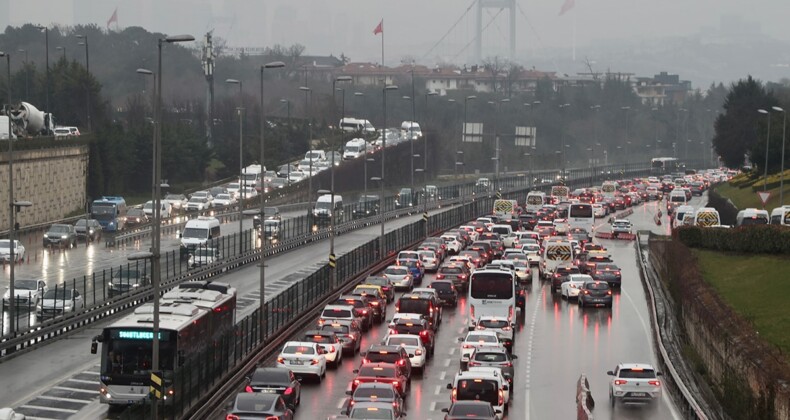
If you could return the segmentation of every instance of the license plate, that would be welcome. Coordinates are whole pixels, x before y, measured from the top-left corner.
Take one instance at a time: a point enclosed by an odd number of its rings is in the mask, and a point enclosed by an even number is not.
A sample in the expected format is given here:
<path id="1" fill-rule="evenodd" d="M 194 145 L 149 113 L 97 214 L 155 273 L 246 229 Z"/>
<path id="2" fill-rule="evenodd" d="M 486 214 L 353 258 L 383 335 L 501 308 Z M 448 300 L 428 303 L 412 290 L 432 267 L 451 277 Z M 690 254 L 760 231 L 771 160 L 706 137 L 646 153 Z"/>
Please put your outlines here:
<path id="1" fill-rule="evenodd" d="M 630 395 L 634 397 L 645 397 L 646 395 L 646 393 L 640 392 L 632 392 Z"/>
<path id="2" fill-rule="evenodd" d="M 274 393 L 277 391 L 273 389 L 261 389 L 260 392 L 263 393 Z"/>
<path id="3" fill-rule="evenodd" d="M 300 360 L 292 360 L 290 363 L 290 364 L 295 365 L 303 365 L 303 362 Z"/>

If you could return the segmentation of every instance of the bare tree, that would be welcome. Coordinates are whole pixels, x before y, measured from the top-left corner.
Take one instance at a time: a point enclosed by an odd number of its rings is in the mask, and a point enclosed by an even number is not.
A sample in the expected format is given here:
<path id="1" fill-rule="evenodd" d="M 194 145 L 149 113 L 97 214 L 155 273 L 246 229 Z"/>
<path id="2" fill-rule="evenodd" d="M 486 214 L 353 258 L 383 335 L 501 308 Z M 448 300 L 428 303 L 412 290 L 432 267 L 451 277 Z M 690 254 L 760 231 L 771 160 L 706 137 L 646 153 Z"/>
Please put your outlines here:
<path id="1" fill-rule="evenodd" d="M 508 64 L 508 60 L 498 56 L 486 58 L 483 62 L 483 66 L 487 72 L 491 75 L 492 79 L 492 92 L 498 92 L 498 78 Z"/>
<path id="2" fill-rule="evenodd" d="M 513 91 L 513 87 L 520 77 L 524 71 L 524 68 L 520 65 L 514 62 L 510 62 L 506 64 L 505 70 L 504 79 L 502 83 L 504 92 L 507 97 L 511 98 Z"/>

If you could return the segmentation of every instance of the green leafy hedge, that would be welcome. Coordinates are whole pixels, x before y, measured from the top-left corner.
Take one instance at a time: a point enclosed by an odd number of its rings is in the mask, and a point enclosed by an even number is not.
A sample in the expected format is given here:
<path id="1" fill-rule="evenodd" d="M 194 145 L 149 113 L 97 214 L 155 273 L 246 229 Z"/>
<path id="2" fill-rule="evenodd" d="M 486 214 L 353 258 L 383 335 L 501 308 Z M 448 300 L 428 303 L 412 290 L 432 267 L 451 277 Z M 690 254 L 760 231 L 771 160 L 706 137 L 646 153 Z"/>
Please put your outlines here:
<path id="1" fill-rule="evenodd" d="M 696 248 L 701 248 L 724 251 L 747 253 L 790 254 L 790 228 L 776 225 L 760 225 L 754 226 L 731 228 L 703 228 L 695 226 L 683 226 L 674 231 L 673 236 L 689 247 Z"/>

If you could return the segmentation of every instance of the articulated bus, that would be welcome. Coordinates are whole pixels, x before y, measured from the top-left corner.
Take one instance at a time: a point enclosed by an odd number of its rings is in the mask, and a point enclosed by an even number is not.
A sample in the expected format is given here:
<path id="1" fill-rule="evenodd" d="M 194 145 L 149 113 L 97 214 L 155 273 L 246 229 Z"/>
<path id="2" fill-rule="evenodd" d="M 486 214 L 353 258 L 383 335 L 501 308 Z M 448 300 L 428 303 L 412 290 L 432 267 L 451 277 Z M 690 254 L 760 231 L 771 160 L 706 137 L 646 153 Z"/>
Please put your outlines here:
<path id="1" fill-rule="evenodd" d="M 505 270 L 484 268 L 475 271 L 470 277 L 468 290 L 469 320 L 468 326 L 469 330 L 474 329 L 480 316 L 497 316 L 506 317 L 512 323 L 515 317 L 516 303 L 515 276 L 511 271 Z"/>
<path id="2" fill-rule="evenodd" d="M 201 281 L 185 283 L 165 294 L 161 300 L 159 334 L 160 357 L 159 368 L 164 379 L 165 401 L 171 398 L 174 391 L 174 371 L 192 356 L 217 343 L 224 333 L 233 329 L 235 324 L 236 289 L 224 283 Z M 100 402 L 114 405 L 130 405 L 143 403 L 149 395 L 153 338 L 153 303 L 147 303 L 135 309 L 134 313 L 126 316 L 104 329 L 101 335 L 95 337 L 91 347 L 91 353 L 97 353 L 98 343 L 101 343 L 100 388 Z"/>
<path id="3" fill-rule="evenodd" d="M 658 158 L 653 158 L 651 161 L 651 173 L 656 174 L 668 174 L 677 172 L 683 167 L 680 163 L 677 158 L 671 157 L 660 157 Z"/>

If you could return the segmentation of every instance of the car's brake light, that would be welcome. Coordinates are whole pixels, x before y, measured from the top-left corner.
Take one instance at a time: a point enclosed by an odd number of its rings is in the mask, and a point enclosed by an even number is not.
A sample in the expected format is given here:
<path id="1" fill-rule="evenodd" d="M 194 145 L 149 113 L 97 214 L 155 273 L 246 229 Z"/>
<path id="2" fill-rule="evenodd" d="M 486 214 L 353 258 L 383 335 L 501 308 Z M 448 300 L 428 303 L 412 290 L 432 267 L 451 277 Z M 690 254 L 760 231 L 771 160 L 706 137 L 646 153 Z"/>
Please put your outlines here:
<path id="1" fill-rule="evenodd" d="M 417 349 L 416 351 L 415 349 L 415 355 L 422 355 L 422 351 L 421 349 Z"/>
<path id="2" fill-rule="evenodd" d="M 228 414 L 226 417 L 226 420 L 239 420 L 239 417 L 236 415 L 232 414 Z"/>
<path id="3" fill-rule="evenodd" d="M 250 393 L 254 392 L 253 388 L 249 385 L 248 384 L 245 388 L 245 392 Z"/>
<path id="4" fill-rule="evenodd" d="M 498 405 L 500 406 L 504 405 L 504 395 L 503 390 L 500 389 L 498 393 Z"/>
<path id="5" fill-rule="evenodd" d="M 293 388 L 291 387 L 287 387 L 289 388 L 286 388 L 283 395 L 291 395 L 293 392 Z"/>
<path id="6" fill-rule="evenodd" d="M 468 363 L 468 367 L 473 367 L 480 366 L 481 364 L 477 362 L 473 361 L 470 360 Z"/>
<path id="7" fill-rule="evenodd" d="M 648 384 L 654 386 L 659 386 L 661 385 L 660 381 L 656 380 L 655 380 L 648 381 Z"/>
<path id="8" fill-rule="evenodd" d="M 317 365 L 319 363 L 319 359 L 317 358 L 315 358 L 311 360 L 311 365 Z"/>
<path id="9" fill-rule="evenodd" d="M 623 385 L 627 383 L 627 381 L 625 380 L 620 379 L 616 379 L 614 382 L 615 385 Z"/>
<path id="10" fill-rule="evenodd" d="M 282 357 L 278 357 L 277 359 L 277 363 L 282 364 L 284 364 L 284 358 Z"/>
<path id="11" fill-rule="evenodd" d="M 446 277 L 442 274 L 437 274 L 436 278 L 439 279 L 443 279 Z"/>

